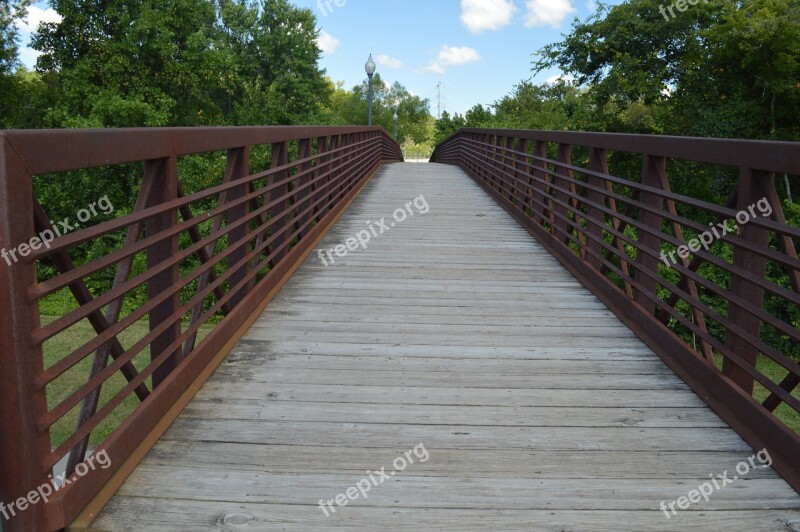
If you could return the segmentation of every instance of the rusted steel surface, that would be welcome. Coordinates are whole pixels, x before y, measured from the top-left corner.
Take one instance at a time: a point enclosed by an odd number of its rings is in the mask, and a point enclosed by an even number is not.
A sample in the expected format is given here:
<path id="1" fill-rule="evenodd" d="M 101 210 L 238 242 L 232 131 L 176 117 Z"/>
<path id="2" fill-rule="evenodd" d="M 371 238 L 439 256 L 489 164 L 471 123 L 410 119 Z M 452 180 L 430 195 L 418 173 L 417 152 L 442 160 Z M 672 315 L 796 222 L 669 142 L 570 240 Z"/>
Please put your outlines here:
<path id="1" fill-rule="evenodd" d="M 55 464 L 66 458 L 68 475 L 85 466 L 89 438 L 127 398 L 141 402 L 93 451 L 107 453 L 112 467 L 94 469 L 2 524 L 5 530 L 56 530 L 68 525 L 107 482 L 255 309 L 303 253 L 328 221 L 342 210 L 355 191 L 383 164 L 402 160 L 400 146 L 378 127 L 251 127 L 106 130 L 22 131 L 0 132 L 0 249 L 13 249 L 47 228 L 46 206 L 39 205 L 32 186 L 33 176 L 128 163 L 143 163 L 142 185 L 132 213 L 60 236 L 10 267 L 0 263 L 0 294 L 6 304 L 0 308 L 0 422 L 0 502 L 12 502 L 49 482 Z M 177 163 L 181 156 L 221 151 L 228 153 L 227 170 L 217 185 L 185 195 Z M 97 335 L 45 368 L 42 346 L 87 319 Z M 78 245 L 122 231 L 124 246 L 76 266 L 69 255 Z M 38 304 L 43 297 L 67 289 L 76 298 L 76 309 L 46 325 L 41 325 Z M 86 360 L 91 370 L 86 381 L 48 405 L 47 387 Z M 116 268 L 112 288 L 101 294 L 90 293 L 84 280 L 110 266 Z M 73 410 L 79 409 L 77 426 L 66 439 L 51 445 L 51 428 Z M 262 172 L 251 171 L 249 150 L 263 146 L 272 151 L 271 166 Z M 125 314 L 121 312 L 123 298 L 140 288 L 147 291 L 147 301 Z M 121 343 L 119 335 L 146 318 L 148 332 Z M 56 265 L 56 275 L 37 279 L 37 263 L 48 258 Z M 143 257 L 144 269 L 132 267 L 136 256 Z M 194 256 L 196 266 L 187 272 L 185 262 Z M 120 375 L 122 385 L 108 382 Z"/>
<path id="2" fill-rule="evenodd" d="M 436 147 L 431 161 L 460 166 L 610 308 L 756 449 L 767 448 L 774 459 L 774 466 L 794 488 L 800 492 L 800 436 L 782 420 L 800 414 L 800 362 L 766 339 L 764 328 L 773 328 L 791 345 L 800 345 L 800 329 L 775 308 L 800 309 L 800 265 L 795 248 L 800 242 L 800 229 L 787 225 L 775 187 L 775 174 L 800 175 L 800 143 L 545 131 L 462 129 Z M 671 192 L 666 168 L 669 161 L 688 161 L 738 169 L 739 177 L 725 205 L 717 205 Z M 730 219 L 766 197 L 772 213 L 753 216 L 735 232 L 718 231 L 717 246 L 701 247 L 671 263 L 662 254 L 674 250 L 716 225 Z M 641 174 L 627 178 L 609 173 L 609 156 L 615 153 L 640 159 Z M 779 369 L 777 379 L 764 373 L 759 358 Z M 580 163 L 573 154 L 576 147 L 585 152 Z M 713 268 L 717 275 L 709 276 L 707 268 Z"/>

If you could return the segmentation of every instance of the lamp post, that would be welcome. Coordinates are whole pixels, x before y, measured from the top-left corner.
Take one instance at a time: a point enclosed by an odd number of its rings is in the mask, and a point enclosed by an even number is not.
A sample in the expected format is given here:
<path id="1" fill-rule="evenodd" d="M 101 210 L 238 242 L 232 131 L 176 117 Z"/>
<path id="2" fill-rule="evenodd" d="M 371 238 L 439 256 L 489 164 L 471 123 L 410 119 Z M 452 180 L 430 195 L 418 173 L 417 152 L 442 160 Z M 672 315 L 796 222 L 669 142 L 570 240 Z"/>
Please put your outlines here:
<path id="1" fill-rule="evenodd" d="M 397 140 L 397 124 L 398 118 L 397 111 L 395 111 L 393 116 L 394 122 L 394 138 L 396 142 Z"/>
<path id="2" fill-rule="evenodd" d="M 369 80 L 369 87 L 368 98 L 369 104 L 368 125 L 372 126 L 372 112 L 373 98 L 372 79 L 374 74 L 376 70 L 376 65 L 372 58 L 371 53 L 365 65 L 365 70 L 368 76 Z"/>

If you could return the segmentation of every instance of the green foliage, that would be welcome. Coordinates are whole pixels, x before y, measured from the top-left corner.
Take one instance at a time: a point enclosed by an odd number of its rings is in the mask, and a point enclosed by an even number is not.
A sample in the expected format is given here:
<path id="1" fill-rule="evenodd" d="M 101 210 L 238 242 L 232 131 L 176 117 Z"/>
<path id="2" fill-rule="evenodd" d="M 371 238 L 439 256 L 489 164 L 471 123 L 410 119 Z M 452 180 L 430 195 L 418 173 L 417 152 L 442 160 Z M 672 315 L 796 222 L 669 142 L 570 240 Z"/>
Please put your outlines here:
<path id="1" fill-rule="evenodd" d="M 25 109 L 28 105 L 26 90 L 31 90 L 30 83 L 30 78 L 24 70 L 17 71 L 19 64 L 18 56 L 19 46 L 19 37 L 16 24 L 26 16 L 27 8 L 33 0 L 4 0 L 0 5 L 0 129 L 18 127 L 25 119 Z"/>
<path id="2" fill-rule="evenodd" d="M 406 140 L 421 143 L 429 140 L 431 134 L 430 127 L 432 119 L 429 113 L 429 101 L 412 94 L 399 81 L 389 86 L 377 72 L 372 78 L 373 102 L 373 125 L 382 126 L 390 135 L 394 135 L 394 112 L 398 114 L 398 142 L 402 143 Z M 338 125 L 368 124 L 369 84 L 367 80 L 349 90 L 344 89 L 342 82 L 334 85 L 332 81 L 327 80 L 332 92 L 329 105 L 322 115 L 324 124 Z"/>
<path id="3" fill-rule="evenodd" d="M 493 127 L 494 117 L 489 107 L 485 107 L 481 104 L 477 104 L 465 113 L 466 127 L 475 128 L 486 128 Z"/>
<path id="4" fill-rule="evenodd" d="M 460 129 L 467 126 L 465 118 L 457 113 L 451 118 L 447 111 L 443 111 L 440 118 L 436 120 L 433 143 L 437 145 Z"/>
<path id="5" fill-rule="evenodd" d="M 682 135 L 797 140 L 800 136 L 800 41 L 800 4 L 793 0 L 747 0 L 736 2 L 718 0 L 698 3 L 666 20 L 661 11 L 662 0 L 631 0 L 614 7 L 604 6 L 594 16 L 583 22 L 577 21 L 563 41 L 549 45 L 540 50 L 534 64 L 535 73 L 555 67 L 575 77 L 579 87 L 586 87 L 585 97 L 596 107 L 606 131 L 654 132 Z M 629 114 L 616 125 L 612 117 Z"/>
<path id="6" fill-rule="evenodd" d="M 4 0 L 0 5 L 0 77 L 12 74 L 15 68 L 18 64 L 18 32 L 15 25 L 18 21 L 24 19 L 28 7 L 32 2 L 32 0 Z"/>
<path id="7" fill-rule="evenodd" d="M 329 96 L 323 70 L 318 67 L 320 51 L 316 44 L 316 21 L 310 10 L 296 8 L 286 0 L 266 0 L 256 3 L 240 0 L 169 0 L 156 2 L 152 0 L 116 1 L 97 3 L 84 0 L 54 0 L 53 5 L 63 19 L 58 23 L 44 24 L 35 37 L 33 46 L 42 53 L 38 65 L 40 72 L 50 74 L 57 96 L 48 111 L 46 127 L 104 127 L 272 124 L 291 124 L 311 121 Z"/>
<path id="8" fill-rule="evenodd" d="M 330 86 L 318 64 L 321 52 L 316 43 L 316 20 L 310 9 L 298 9 L 286 0 L 266 0 L 258 7 L 243 1 L 224 0 L 220 3 L 223 20 L 226 24 L 223 33 L 227 48 L 231 53 L 230 62 L 236 64 L 235 75 L 227 90 L 227 102 L 233 102 L 233 123 L 240 125 L 288 124 L 313 123 L 332 93 Z"/>

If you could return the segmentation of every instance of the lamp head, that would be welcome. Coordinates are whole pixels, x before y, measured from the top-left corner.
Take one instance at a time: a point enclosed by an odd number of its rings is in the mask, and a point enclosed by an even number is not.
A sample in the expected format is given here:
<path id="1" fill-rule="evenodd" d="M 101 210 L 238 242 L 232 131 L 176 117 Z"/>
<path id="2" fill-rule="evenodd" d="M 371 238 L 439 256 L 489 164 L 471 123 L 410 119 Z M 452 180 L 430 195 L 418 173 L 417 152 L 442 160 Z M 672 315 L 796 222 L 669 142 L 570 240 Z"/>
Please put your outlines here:
<path id="1" fill-rule="evenodd" d="M 375 61 L 374 63 L 371 53 L 365 65 L 365 70 L 368 76 L 371 78 L 374 74 L 376 70 L 376 66 Z"/>

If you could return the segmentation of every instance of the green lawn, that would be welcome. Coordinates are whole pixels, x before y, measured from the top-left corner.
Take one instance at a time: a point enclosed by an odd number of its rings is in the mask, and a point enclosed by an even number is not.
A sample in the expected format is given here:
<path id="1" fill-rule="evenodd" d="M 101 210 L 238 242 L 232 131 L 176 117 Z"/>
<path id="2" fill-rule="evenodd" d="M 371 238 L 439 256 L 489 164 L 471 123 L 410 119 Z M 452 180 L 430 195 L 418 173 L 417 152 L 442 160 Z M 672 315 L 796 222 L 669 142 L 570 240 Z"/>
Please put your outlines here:
<path id="1" fill-rule="evenodd" d="M 765 356 L 760 356 L 757 360 L 756 367 L 761 373 L 774 382 L 778 383 L 787 375 L 788 371 L 771 359 Z M 783 402 L 775 411 L 776 416 L 788 426 L 792 430 L 796 433 L 800 434 L 800 414 Z M 756 382 L 754 389 L 754 398 L 760 402 L 764 401 L 771 393 L 760 383 Z M 715 365 L 719 370 L 722 366 L 722 356 L 715 353 L 714 357 Z M 791 395 L 800 400 L 800 388 L 796 388 Z"/>
<path id="2" fill-rule="evenodd" d="M 44 360 L 46 368 L 59 361 L 97 335 L 88 321 L 83 320 L 44 344 Z M 90 371 L 94 356 L 90 355 L 50 384 L 47 388 L 48 407 L 52 408 L 57 405 L 86 382 Z M 131 394 L 92 432 L 91 443 L 96 444 L 105 440 L 133 411 L 139 403 L 135 395 Z M 81 403 L 51 427 L 51 440 L 54 447 L 58 446 L 74 433 Z M 140 320 L 129 327 L 118 336 L 119 340 L 126 349 L 149 333 L 148 320 Z M 102 386 L 99 409 L 128 383 L 126 379 L 118 372 Z M 149 349 L 145 349 L 133 359 L 134 365 L 139 371 L 148 365 L 150 356 Z M 198 343 L 213 329 L 213 325 L 205 325 L 198 333 Z M 52 316 L 42 316 L 41 321 L 44 326 L 59 318 Z M 151 389 L 151 381 L 148 377 L 146 384 Z"/>

